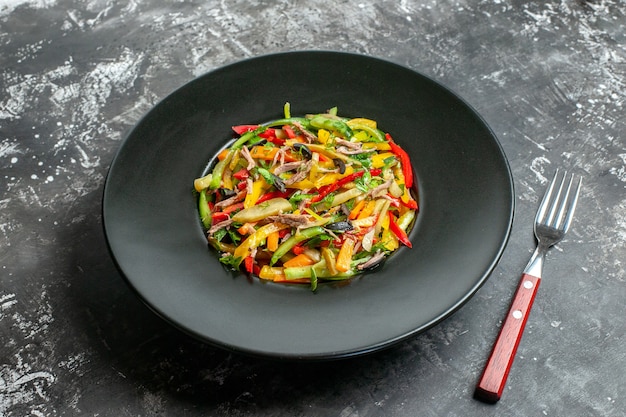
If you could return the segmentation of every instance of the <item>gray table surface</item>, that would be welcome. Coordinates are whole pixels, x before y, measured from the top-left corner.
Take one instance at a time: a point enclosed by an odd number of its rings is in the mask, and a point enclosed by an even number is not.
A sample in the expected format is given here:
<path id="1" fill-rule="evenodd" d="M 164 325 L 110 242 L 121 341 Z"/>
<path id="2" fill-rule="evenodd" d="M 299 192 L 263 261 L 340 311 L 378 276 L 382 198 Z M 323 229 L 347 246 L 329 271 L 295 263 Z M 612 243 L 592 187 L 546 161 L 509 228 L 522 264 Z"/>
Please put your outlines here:
<path id="1" fill-rule="evenodd" d="M 626 319 L 626 247 L 626 3 L 617 0 L 573 1 L 368 1 L 290 0 L 276 1 L 0 0 L 0 416 L 384 416 L 626 416 Z M 106 249 L 101 222 L 101 197 L 108 168 L 126 133 L 153 105 L 186 82 L 217 67 L 261 54 L 308 49 L 347 51 L 379 57 L 410 67 L 450 87 L 478 110 L 499 138 L 510 162 L 516 190 L 516 213 L 508 248 L 488 281 L 462 309 L 432 329 L 381 353 L 344 361 L 309 364 L 280 363 L 240 356 L 194 341 L 153 315 L 124 283 Z M 496 406 L 473 400 L 473 390 L 533 246 L 531 221 L 548 178 L 558 166 L 585 177 L 575 223 L 565 240 L 550 252 L 543 281 L 502 398 Z"/>

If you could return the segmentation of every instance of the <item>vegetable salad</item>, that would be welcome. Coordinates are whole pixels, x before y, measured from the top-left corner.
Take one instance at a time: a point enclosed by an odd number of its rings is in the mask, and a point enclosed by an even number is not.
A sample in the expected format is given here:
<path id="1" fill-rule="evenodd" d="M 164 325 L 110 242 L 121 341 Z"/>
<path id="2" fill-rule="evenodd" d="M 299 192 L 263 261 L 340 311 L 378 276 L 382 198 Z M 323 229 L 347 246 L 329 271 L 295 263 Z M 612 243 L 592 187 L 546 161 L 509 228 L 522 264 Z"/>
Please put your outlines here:
<path id="1" fill-rule="evenodd" d="M 194 180 L 194 188 L 198 193 L 199 214 L 210 244 L 221 253 L 221 263 L 236 269 L 241 269 L 262 279 L 287 283 L 306 283 L 315 291 L 319 282 L 345 279 L 378 265 L 401 245 L 412 247 L 407 234 L 418 211 L 418 203 L 411 193 L 414 177 L 409 155 L 387 134 L 378 129 L 376 121 L 363 118 L 345 118 L 338 115 L 336 107 L 320 114 L 292 117 L 288 102 L 284 108 L 284 118 L 261 125 L 241 125 L 232 127 L 238 138 L 229 147 L 220 152 L 214 165 L 208 174 Z"/>

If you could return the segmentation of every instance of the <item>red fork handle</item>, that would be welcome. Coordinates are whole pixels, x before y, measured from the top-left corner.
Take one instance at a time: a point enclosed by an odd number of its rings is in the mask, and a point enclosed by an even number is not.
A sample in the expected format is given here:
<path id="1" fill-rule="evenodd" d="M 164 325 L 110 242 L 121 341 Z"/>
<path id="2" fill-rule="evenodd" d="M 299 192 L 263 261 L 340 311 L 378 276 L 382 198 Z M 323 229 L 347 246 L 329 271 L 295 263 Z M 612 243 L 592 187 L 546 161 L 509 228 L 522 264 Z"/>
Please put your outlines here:
<path id="1" fill-rule="evenodd" d="M 475 397 L 482 401 L 494 403 L 500 399 L 519 344 L 541 279 L 531 275 L 523 274 L 505 320 L 475 391 Z"/>

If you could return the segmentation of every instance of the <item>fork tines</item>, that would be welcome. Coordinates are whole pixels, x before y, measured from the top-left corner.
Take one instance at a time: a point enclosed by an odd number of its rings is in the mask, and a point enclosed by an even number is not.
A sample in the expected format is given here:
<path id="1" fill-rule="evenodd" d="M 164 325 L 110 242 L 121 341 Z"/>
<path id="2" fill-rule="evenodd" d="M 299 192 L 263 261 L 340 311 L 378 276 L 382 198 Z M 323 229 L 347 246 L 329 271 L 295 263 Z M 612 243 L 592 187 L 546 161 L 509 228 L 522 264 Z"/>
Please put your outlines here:
<path id="1" fill-rule="evenodd" d="M 567 182 L 567 173 L 565 170 L 561 176 L 558 169 L 557 169 L 551 182 L 543 198 L 535 220 L 536 224 L 543 224 L 550 227 L 567 232 L 574 214 L 577 203 L 582 181 L 582 176 L 575 182 L 573 173 Z"/>

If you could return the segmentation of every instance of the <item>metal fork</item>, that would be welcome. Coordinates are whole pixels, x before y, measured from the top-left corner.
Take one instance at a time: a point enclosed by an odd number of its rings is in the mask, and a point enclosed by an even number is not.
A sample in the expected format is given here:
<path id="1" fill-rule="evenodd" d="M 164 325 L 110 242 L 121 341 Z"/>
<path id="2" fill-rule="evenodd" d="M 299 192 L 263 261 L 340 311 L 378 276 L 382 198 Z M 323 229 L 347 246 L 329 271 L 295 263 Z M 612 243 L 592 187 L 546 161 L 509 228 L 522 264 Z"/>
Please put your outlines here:
<path id="1" fill-rule="evenodd" d="M 475 397 L 480 400 L 493 403 L 500 399 L 532 306 L 541 278 L 545 255 L 550 248 L 562 240 L 569 228 L 576 208 L 582 180 L 574 181 L 573 173 L 567 182 L 567 172 L 561 176 L 557 170 L 543 198 L 536 215 L 534 225 L 534 232 L 538 242 L 537 247 L 524 271 L 511 305 L 487 363 L 475 391 Z"/>

